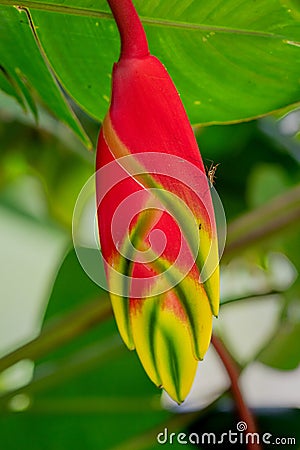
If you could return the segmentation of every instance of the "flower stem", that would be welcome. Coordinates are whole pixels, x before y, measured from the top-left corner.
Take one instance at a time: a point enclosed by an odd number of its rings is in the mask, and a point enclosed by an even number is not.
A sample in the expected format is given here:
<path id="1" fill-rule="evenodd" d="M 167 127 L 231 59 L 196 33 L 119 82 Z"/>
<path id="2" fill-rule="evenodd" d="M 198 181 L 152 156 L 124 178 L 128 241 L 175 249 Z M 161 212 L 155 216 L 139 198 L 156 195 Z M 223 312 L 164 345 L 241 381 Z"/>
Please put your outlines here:
<path id="1" fill-rule="evenodd" d="M 238 218 L 229 224 L 227 239 L 224 255 L 227 258 L 240 253 L 244 249 L 263 240 L 268 238 L 274 234 L 279 232 L 288 227 L 297 227 L 300 217 L 300 184 L 290 189 L 254 210 L 249 212 Z"/>
<path id="2" fill-rule="evenodd" d="M 107 0 L 112 12 L 119 30 L 121 41 L 121 54 L 120 58 L 141 58 L 149 55 L 149 50 L 146 35 L 138 15 L 131 0 Z"/>
<path id="3" fill-rule="evenodd" d="M 247 406 L 245 402 L 242 394 L 240 389 L 238 380 L 239 378 L 240 372 L 235 362 L 231 356 L 221 340 L 217 336 L 213 335 L 212 338 L 212 343 L 220 358 L 226 370 L 231 382 L 231 390 L 235 403 L 240 419 L 245 422 L 247 426 L 246 433 L 258 433 L 254 418 L 251 412 Z M 248 442 L 246 447 L 250 450 L 261 450 L 261 446 L 257 443 Z"/>

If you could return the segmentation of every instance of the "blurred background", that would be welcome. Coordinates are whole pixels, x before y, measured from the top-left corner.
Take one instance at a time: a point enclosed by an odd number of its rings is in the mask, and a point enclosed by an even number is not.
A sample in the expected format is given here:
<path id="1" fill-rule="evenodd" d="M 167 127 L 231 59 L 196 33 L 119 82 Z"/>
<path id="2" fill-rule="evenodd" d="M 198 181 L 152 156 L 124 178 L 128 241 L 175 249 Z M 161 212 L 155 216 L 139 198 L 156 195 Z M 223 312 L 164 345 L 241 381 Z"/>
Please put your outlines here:
<path id="1" fill-rule="evenodd" d="M 44 110 L 40 111 L 38 125 L 30 115 L 26 115 L 11 97 L 0 92 L 0 259 L 1 263 L 0 286 L 0 415 L 1 449 L 6 450 L 75 450 L 159 448 L 155 436 L 164 429 L 219 433 L 230 428 L 236 429 L 237 418 L 230 394 L 228 377 L 213 347 L 199 367 L 195 383 L 187 400 L 179 407 L 152 385 L 145 374 L 135 354 L 126 350 L 117 333 L 106 293 L 90 280 L 78 262 L 73 248 L 71 230 L 74 205 L 82 187 L 94 170 L 94 152 L 87 150 L 61 122 L 57 121 Z M 244 395 L 258 422 L 260 430 L 279 436 L 297 437 L 299 446 L 300 371 L 299 367 L 300 313 L 300 249 L 299 245 L 300 181 L 300 110 L 292 109 L 277 117 L 273 116 L 234 125 L 203 127 L 195 130 L 205 165 L 217 164 L 215 187 L 223 203 L 228 224 L 228 241 L 221 263 L 221 316 L 215 320 L 215 329 L 242 371 L 240 384 Z M 82 113 L 77 111 L 95 147 L 100 124 Z"/>

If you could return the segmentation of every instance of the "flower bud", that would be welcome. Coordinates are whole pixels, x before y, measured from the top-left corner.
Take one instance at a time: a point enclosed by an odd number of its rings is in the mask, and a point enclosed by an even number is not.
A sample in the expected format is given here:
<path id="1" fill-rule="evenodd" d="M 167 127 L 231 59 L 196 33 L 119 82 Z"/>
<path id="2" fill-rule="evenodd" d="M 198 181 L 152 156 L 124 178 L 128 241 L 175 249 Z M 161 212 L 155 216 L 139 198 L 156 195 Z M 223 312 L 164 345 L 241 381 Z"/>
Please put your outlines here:
<path id="1" fill-rule="evenodd" d="M 104 192 L 106 181 L 96 174 L 96 185 L 97 197 L 103 199 L 98 207 L 98 223 L 101 248 L 105 263 L 106 276 L 114 313 L 121 336 L 129 349 L 135 349 L 150 379 L 158 386 L 163 387 L 174 400 L 180 403 L 185 399 L 192 385 L 197 366 L 197 361 L 202 359 L 210 343 L 213 315 L 218 315 L 219 295 L 219 278 L 216 227 L 209 185 L 194 134 L 175 86 L 161 62 L 149 53 L 145 34 L 131 1 L 110 0 L 110 4 L 119 28 L 122 42 L 120 60 L 114 65 L 112 79 L 112 96 L 109 110 L 103 122 L 98 141 L 96 169 L 103 168 L 113 160 L 117 161 L 120 174 L 119 180 L 108 192 Z"/>

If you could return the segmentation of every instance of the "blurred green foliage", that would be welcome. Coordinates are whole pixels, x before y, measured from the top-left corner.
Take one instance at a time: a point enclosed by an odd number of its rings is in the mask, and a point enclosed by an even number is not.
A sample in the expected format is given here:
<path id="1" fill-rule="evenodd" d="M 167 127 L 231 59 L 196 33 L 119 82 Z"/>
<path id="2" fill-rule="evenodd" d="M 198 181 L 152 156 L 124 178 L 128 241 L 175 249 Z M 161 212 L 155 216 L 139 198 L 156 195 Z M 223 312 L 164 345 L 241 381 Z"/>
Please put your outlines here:
<path id="1" fill-rule="evenodd" d="M 147 378 L 135 355 L 127 351 L 117 335 L 113 318 L 68 339 L 63 346 L 41 355 L 36 361 L 35 374 L 30 384 L 10 393 L 6 392 L 0 402 L 2 413 L 0 420 L 3 441 L 8 450 L 44 448 L 50 449 L 67 448 L 120 448 L 128 441 L 131 448 L 155 448 L 156 433 L 169 421 L 170 414 L 160 409 L 158 392 Z M 93 171 L 93 155 L 87 155 L 80 145 L 66 145 L 53 132 L 20 122 L 17 116 L 6 117 L 2 108 L 1 138 L 3 145 L 1 153 L 1 206 L 36 221 L 38 217 L 16 202 L 13 186 L 26 174 L 38 180 L 46 210 L 40 226 L 60 226 L 69 237 L 74 204 L 81 187 Z M 299 164 L 286 147 L 264 132 L 261 120 L 228 126 L 215 126 L 198 130 L 197 136 L 206 167 L 218 163 L 215 185 L 221 197 L 229 222 L 278 196 L 297 184 L 299 177 Z M 107 295 L 85 275 L 72 249 L 67 255 L 55 278 L 44 322 L 46 327 L 80 307 L 98 298 L 100 303 L 107 302 Z M 298 314 L 299 308 L 299 277 L 295 282 L 279 295 L 285 299 L 275 338 L 271 336 L 268 345 L 262 347 L 257 357 L 265 364 L 285 370 L 293 369 L 299 365 L 298 343 L 300 335 Z M 240 255 L 252 264 L 259 265 L 268 271 L 264 263 L 270 251 L 283 253 L 299 271 L 300 263 L 297 245 L 298 227 L 291 225 L 255 246 L 251 246 Z M 193 426 L 200 429 L 218 429 L 214 416 L 207 415 L 207 422 Z M 17 436 L 11 440 L 12 430 L 17 429 L 29 435 L 28 439 L 19 441 Z M 85 117 L 95 138 L 99 126 Z M 22 395 L 25 396 L 25 412 L 12 412 L 22 408 Z M 266 429 L 273 430 L 271 414 Z M 144 436 L 145 445 L 141 446 L 139 436 Z M 178 424 L 175 430 L 185 426 Z M 117 425 L 118 432 L 112 432 Z"/>
<path id="2" fill-rule="evenodd" d="M 5 36 L 5 26 L 14 31 L 0 42 L 0 47 L 7 45 L 6 54 L 0 67 L 0 216 L 5 217 L 6 228 L 2 228 L 1 245 L 9 238 L 13 242 L 18 225 L 26 224 L 33 240 L 37 229 L 59 231 L 64 238 L 58 245 L 60 253 L 52 257 L 54 270 L 41 280 L 37 277 L 31 254 L 25 255 L 32 274 L 26 285 L 14 286 L 14 295 L 10 285 L 18 283 L 17 263 L 24 250 L 22 246 L 14 250 L 15 261 L 3 254 L 1 262 L 13 281 L 0 280 L 0 331 L 11 327 L 11 342 L 0 342 L 0 368 L 11 368 L 0 374 L 0 419 L 1 449 L 6 450 L 87 450 L 159 448 L 155 436 L 167 425 L 170 431 L 184 430 L 202 432 L 220 432 L 234 425 L 233 407 L 224 410 L 225 385 L 220 392 L 221 398 L 199 412 L 188 414 L 174 414 L 161 406 L 160 393 L 147 378 L 134 352 L 127 352 L 118 335 L 111 313 L 101 315 L 109 303 L 106 292 L 91 281 L 78 262 L 72 245 L 71 232 L 73 209 L 81 188 L 94 171 L 94 150 L 88 151 L 64 123 L 68 124 L 82 141 L 95 147 L 100 124 L 75 105 L 74 101 L 95 117 L 102 118 L 106 107 L 110 80 L 108 74 L 118 47 L 118 38 L 111 22 L 103 20 L 100 27 L 110 45 L 104 45 L 96 28 L 97 19 L 53 12 L 51 16 L 39 9 L 34 9 L 32 17 L 41 27 L 36 30 L 39 41 L 48 51 L 48 61 L 65 90 L 47 67 L 30 30 L 27 12 L 14 10 L 0 0 L 0 15 L 6 19 L 0 23 L 0 37 Z M 174 76 L 193 122 L 228 121 L 250 118 L 299 100 L 299 50 L 281 39 L 265 40 L 264 36 L 255 36 L 255 47 L 249 36 L 239 36 L 240 48 L 233 52 L 231 45 L 237 34 L 227 35 L 218 30 L 215 47 L 210 42 L 202 48 L 206 34 L 203 29 L 194 41 L 189 31 L 147 24 L 151 47 L 158 52 Z M 222 200 L 229 226 L 256 211 L 261 211 L 282 195 L 289 195 L 300 183 L 300 160 L 299 125 L 291 114 L 286 117 L 294 131 L 285 130 L 279 112 L 277 118 L 271 117 L 233 124 L 194 128 L 205 165 L 217 164 L 215 186 Z M 300 261 L 299 240 L 300 196 L 292 204 L 293 219 L 274 230 L 267 229 L 262 240 L 243 245 L 236 254 L 225 253 L 220 271 L 230 270 L 232 281 L 223 286 L 222 301 L 234 309 L 245 301 L 268 299 L 278 305 L 279 315 L 274 322 L 274 331 L 260 345 L 253 359 L 238 361 L 246 371 L 254 360 L 274 369 L 282 376 L 299 367 L 300 311 Z M 282 17 L 281 31 L 294 38 L 300 33 L 294 25 L 300 8 L 290 1 L 293 14 L 288 15 L 279 1 L 263 2 L 263 13 L 253 9 L 254 2 L 247 3 L 247 14 L 235 8 L 233 15 L 213 7 L 218 1 L 209 4 L 212 11 L 206 18 L 210 25 L 242 25 L 252 11 L 261 21 L 251 23 L 254 30 L 260 24 L 266 33 L 279 26 L 278 16 Z M 300 412 L 289 398 L 290 409 L 281 408 L 256 411 L 261 430 L 282 436 L 295 434 Z M 37 327 L 24 337 L 18 337 L 18 323 L 28 317 L 16 319 L 19 313 L 16 300 L 37 311 Z M 164 0 L 158 7 L 138 1 L 137 6 L 154 20 L 160 18 L 178 20 L 168 1 Z M 16 40 L 25 51 L 19 61 L 19 72 L 14 72 Z M 33 304 L 27 286 L 43 284 Z M 185 19 L 189 24 L 195 8 L 203 9 L 199 2 L 191 2 L 193 7 L 187 9 Z M 48 258 L 37 241 L 32 251 L 41 260 Z M 200 111 L 195 99 L 203 88 L 204 101 Z M 197 47 L 203 52 L 201 71 L 195 56 Z M 247 284 L 239 279 L 238 265 L 247 273 Z M 102 320 L 91 322 L 88 312 L 95 310 Z M 273 254 L 280 256 L 280 264 L 274 273 Z M 258 216 L 256 228 L 264 229 L 263 215 Z M 245 70 L 239 79 L 236 56 Z M 77 54 L 88 51 L 89 58 L 83 63 Z M 29 106 L 33 114 L 26 116 L 20 104 Z M 59 345 L 56 340 L 64 326 L 67 330 Z M 217 51 L 218 45 L 228 53 L 222 59 Z M 82 7 L 82 1 L 76 0 L 65 5 Z M 53 20 L 57 15 L 61 21 L 67 20 L 69 28 Z M 246 3 L 232 0 L 227 6 L 239 4 L 240 9 Z M 179 68 L 183 65 L 190 68 L 185 77 Z M 227 337 L 220 326 L 218 331 L 227 345 Z M 102 58 L 95 59 L 99 45 L 102 49 Z M 65 43 L 67 38 L 73 43 L 71 53 Z M 32 58 L 37 63 L 25 72 Z M 231 285 L 239 285 L 239 295 L 235 293 Z M 267 282 L 260 286 L 257 273 Z M 268 10 L 272 10 L 272 21 L 268 22 Z M 289 394 L 297 398 L 299 390 Z M 85 6 L 88 13 L 93 2 Z M 276 61 L 284 62 L 280 70 Z M 21 363 L 18 369 L 11 361 Z M 172 448 L 182 447 L 174 442 Z M 251 64 L 246 56 L 251 53 Z M 80 120 L 75 119 L 72 108 Z"/>

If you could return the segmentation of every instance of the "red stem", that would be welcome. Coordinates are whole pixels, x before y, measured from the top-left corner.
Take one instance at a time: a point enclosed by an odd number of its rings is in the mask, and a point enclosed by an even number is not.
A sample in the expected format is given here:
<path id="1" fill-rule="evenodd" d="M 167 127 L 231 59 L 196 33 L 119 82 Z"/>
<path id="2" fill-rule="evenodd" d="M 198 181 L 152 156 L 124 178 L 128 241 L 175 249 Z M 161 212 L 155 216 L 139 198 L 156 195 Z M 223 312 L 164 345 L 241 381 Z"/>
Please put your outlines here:
<path id="1" fill-rule="evenodd" d="M 231 356 L 221 340 L 213 334 L 212 339 L 212 343 L 220 358 L 226 370 L 231 382 L 231 390 L 236 406 L 240 419 L 247 424 L 247 428 L 244 433 L 258 433 L 254 418 L 251 412 L 244 401 L 243 396 L 240 390 L 238 379 L 239 379 L 240 372 L 235 362 Z M 250 450 L 261 450 L 262 447 L 259 444 L 255 443 L 248 442 L 247 447 Z"/>
<path id="2" fill-rule="evenodd" d="M 138 15 L 131 0 L 107 0 L 112 12 L 119 30 L 121 41 L 121 54 L 120 58 L 141 58 L 149 55 L 149 50 L 146 35 Z"/>

